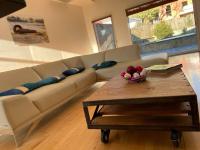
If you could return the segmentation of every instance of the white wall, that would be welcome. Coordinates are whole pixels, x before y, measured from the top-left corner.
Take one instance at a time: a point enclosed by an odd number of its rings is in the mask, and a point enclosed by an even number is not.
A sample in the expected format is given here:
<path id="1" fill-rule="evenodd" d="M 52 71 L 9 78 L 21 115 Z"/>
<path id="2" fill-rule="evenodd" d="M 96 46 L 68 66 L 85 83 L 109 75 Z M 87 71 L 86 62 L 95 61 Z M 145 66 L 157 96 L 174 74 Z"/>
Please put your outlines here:
<path id="1" fill-rule="evenodd" d="M 91 49 L 85 24 L 82 8 L 77 6 L 69 5 L 65 5 L 48 0 L 27 0 L 27 7 L 11 15 L 23 17 L 42 18 L 44 19 L 47 31 L 49 37 L 50 43 L 37 44 L 31 45 L 20 45 L 13 42 L 11 35 L 10 29 L 6 17 L 0 19 L 0 72 L 3 71 L 39 64 L 39 63 L 52 61 L 79 55 L 91 53 L 92 49 Z"/>
<path id="2" fill-rule="evenodd" d="M 132 44 L 131 42 L 131 38 L 130 31 L 128 25 L 128 19 L 126 15 L 125 9 L 147 2 L 149 0 L 131 0 L 133 1 L 127 0 L 96 0 L 95 3 L 88 5 L 83 6 L 84 13 L 85 17 L 85 21 L 87 26 L 88 36 L 89 34 L 90 43 L 92 47 L 94 52 L 96 52 L 98 51 L 98 47 L 96 41 L 95 35 L 92 24 L 92 21 L 109 15 L 112 15 L 113 22 L 114 26 L 114 30 L 116 41 L 117 48 L 118 47 L 120 47 Z"/>

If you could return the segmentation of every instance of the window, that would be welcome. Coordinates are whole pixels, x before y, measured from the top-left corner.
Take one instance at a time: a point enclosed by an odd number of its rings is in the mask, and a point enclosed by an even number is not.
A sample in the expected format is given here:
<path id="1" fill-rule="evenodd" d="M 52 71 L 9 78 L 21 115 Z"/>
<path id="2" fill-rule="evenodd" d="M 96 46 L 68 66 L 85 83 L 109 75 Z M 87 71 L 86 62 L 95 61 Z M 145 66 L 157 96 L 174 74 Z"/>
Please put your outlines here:
<path id="1" fill-rule="evenodd" d="M 172 14 L 171 10 L 171 6 L 169 5 L 167 5 L 166 8 L 166 12 L 167 16 L 171 16 Z"/>
<path id="2" fill-rule="evenodd" d="M 186 52 L 184 51 L 190 52 L 198 48 L 196 36 L 196 30 L 193 7 L 192 3 L 184 7 L 185 11 L 181 11 L 182 3 L 186 0 L 154 0 L 143 4 L 126 10 L 126 13 L 128 18 L 130 31 L 131 35 L 131 39 L 133 44 L 139 44 L 141 47 L 141 51 L 142 55 L 146 55 L 151 54 L 158 52 L 166 52 L 170 55 L 180 54 Z M 187 2 L 182 4 L 187 5 Z M 194 42 L 190 42 L 191 39 Z M 188 50 L 187 47 L 191 47 Z"/>
<path id="3" fill-rule="evenodd" d="M 109 16 L 107 17 L 93 21 L 93 25 L 95 33 L 98 46 L 100 52 L 101 51 L 117 48 L 116 47 L 114 35 L 112 22 L 112 18 L 113 17 Z"/>

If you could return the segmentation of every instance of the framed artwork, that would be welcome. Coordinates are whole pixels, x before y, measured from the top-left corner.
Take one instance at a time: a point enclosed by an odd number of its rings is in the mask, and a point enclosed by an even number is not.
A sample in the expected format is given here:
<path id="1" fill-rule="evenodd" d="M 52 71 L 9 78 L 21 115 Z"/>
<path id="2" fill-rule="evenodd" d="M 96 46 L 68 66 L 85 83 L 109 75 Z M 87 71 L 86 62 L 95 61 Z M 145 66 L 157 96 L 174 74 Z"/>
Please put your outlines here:
<path id="1" fill-rule="evenodd" d="M 12 16 L 7 17 L 7 19 L 10 26 L 11 33 L 14 41 L 19 43 L 30 44 L 45 43 L 49 43 L 49 40 L 44 22 L 44 20 L 42 19 L 24 18 Z"/>
<path id="2" fill-rule="evenodd" d="M 116 46 L 114 34 L 113 30 L 112 17 L 110 16 L 108 16 L 94 21 L 93 22 L 92 21 L 95 33 L 98 46 L 99 50 L 99 51 L 103 51 L 116 48 Z"/>

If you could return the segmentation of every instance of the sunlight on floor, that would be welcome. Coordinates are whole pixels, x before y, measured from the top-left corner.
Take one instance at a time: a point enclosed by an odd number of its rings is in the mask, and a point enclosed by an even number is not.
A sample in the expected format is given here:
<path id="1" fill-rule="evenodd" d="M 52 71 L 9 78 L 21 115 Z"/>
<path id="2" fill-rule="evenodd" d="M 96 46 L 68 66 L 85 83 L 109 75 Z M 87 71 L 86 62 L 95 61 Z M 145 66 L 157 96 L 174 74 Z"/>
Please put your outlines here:
<path id="1" fill-rule="evenodd" d="M 198 53 L 191 53 L 189 54 L 180 55 L 174 56 L 169 58 L 169 63 L 175 63 L 190 64 L 196 64 L 194 65 L 199 64 L 200 60 L 200 54 Z"/>

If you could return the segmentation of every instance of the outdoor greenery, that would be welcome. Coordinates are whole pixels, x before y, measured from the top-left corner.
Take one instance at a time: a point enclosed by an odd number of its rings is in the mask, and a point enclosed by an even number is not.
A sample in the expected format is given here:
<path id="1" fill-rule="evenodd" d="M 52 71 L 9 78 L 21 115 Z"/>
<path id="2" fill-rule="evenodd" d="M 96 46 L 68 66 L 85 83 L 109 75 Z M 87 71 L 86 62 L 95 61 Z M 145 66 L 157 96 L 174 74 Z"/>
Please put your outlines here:
<path id="1" fill-rule="evenodd" d="M 171 26 L 172 25 L 170 25 L 163 21 L 161 21 L 161 22 L 155 25 L 154 30 L 154 34 L 157 38 L 158 39 L 160 40 L 171 36 L 173 35 L 173 30 Z"/>
<path id="2" fill-rule="evenodd" d="M 132 36 L 132 40 L 135 41 L 144 43 L 147 42 L 152 42 L 170 37 L 174 37 L 197 32 L 193 29 L 195 29 L 195 25 L 194 14 L 190 4 L 192 4 L 192 0 L 187 0 L 187 4 L 184 4 L 184 8 L 183 10 L 179 10 L 178 6 L 183 7 L 181 2 L 183 1 L 179 0 L 175 2 L 147 10 L 129 16 L 130 22 L 130 27 Z M 166 10 L 169 5 L 171 10 L 170 14 L 167 14 Z M 187 10 L 192 12 L 190 13 L 181 13 L 187 11 L 184 9 L 189 9 Z"/>
<path id="3" fill-rule="evenodd" d="M 144 23 L 152 22 L 152 21 L 157 19 L 159 16 L 158 17 L 159 12 L 159 8 L 157 7 L 152 9 L 151 9 L 138 13 L 131 16 L 131 18 L 140 18 L 143 22 Z"/>

